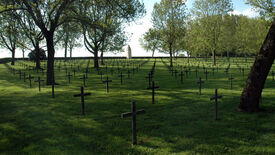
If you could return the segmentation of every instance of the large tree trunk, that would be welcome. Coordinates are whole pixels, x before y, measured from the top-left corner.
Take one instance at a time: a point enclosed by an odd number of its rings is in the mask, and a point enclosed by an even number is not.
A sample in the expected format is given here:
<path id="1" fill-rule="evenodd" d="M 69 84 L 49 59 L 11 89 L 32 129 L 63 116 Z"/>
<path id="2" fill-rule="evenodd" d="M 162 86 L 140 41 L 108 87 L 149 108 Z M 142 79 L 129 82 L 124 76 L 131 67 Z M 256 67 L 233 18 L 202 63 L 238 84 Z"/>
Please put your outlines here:
<path id="1" fill-rule="evenodd" d="M 152 53 L 152 59 L 154 56 L 155 50 L 153 50 Z"/>
<path id="2" fill-rule="evenodd" d="M 265 40 L 256 59 L 248 77 L 247 81 L 240 98 L 240 103 L 238 107 L 241 111 L 252 112 L 260 111 L 259 110 L 259 103 L 266 79 L 274 61 L 275 55 L 275 21 L 273 21 L 273 23 Z"/>
<path id="3" fill-rule="evenodd" d="M 101 60 L 101 65 L 104 65 L 103 53 L 104 53 L 102 50 L 100 58 Z"/>
<path id="4" fill-rule="evenodd" d="M 35 53 L 36 65 L 36 69 L 40 69 L 41 68 L 40 63 L 40 48 L 38 43 L 35 47 Z"/>
<path id="5" fill-rule="evenodd" d="M 94 68 L 99 68 L 98 59 L 98 51 L 94 51 Z"/>
<path id="6" fill-rule="evenodd" d="M 44 38 L 46 38 L 47 46 L 48 54 L 47 69 L 47 85 L 51 85 L 54 81 L 53 78 L 54 80 L 54 59 L 55 51 L 54 47 L 53 34 L 51 34 L 46 37 Z"/>
<path id="7" fill-rule="evenodd" d="M 12 55 L 11 65 L 15 65 L 15 49 L 11 51 Z"/>
<path id="8" fill-rule="evenodd" d="M 215 48 L 212 52 L 213 64 L 215 67 L 216 65 L 216 52 Z"/>

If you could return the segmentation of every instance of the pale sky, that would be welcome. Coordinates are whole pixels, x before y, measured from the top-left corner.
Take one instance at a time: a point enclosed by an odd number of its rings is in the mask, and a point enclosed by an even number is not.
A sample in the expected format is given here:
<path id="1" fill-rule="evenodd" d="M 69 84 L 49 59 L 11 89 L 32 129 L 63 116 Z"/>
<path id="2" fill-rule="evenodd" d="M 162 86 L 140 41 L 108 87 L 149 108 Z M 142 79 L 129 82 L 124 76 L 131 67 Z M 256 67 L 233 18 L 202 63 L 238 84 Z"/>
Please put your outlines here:
<path id="1" fill-rule="evenodd" d="M 143 49 L 141 47 L 139 44 L 139 39 L 148 29 L 152 27 L 151 19 L 151 15 L 153 8 L 153 7 L 156 2 L 158 3 L 162 0 L 143 0 L 147 13 L 144 17 L 140 19 L 126 27 L 125 31 L 131 34 L 132 34 L 131 41 L 130 39 L 129 44 L 131 47 L 133 56 L 151 56 L 151 52 L 147 52 Z M 233 10 L 234 8 L 233 14 L 241 14 L 246 15 L 250 17 L 254 17 L 258 15 L 257 14 L 250 6 L 245 4 L 245 0 L 232 0 L 233 4 Z M 81 47 L 83 48 L 74 49 L 73 54 L 74 57 L 78 56 L 82 57 L 87 56 L 94 56 L 86 50 L 85 47 Z M 11 53 L 5 49 L 0 49 L 0 58 L 9 57 L 11 57 Z M 56 50 L 56 52 L 55 56 L 58 57 L 64 57 L 64 51 L 59 49 L 60 50 Z M 192 8 L 192 4 L 195 0 L 188 0 L 186 4 L 188 9 Z M 22 57 L 22 52 L 19 50 L 16 51 L 16 56 L 17 58 Z M 156 52 L 154 56 L 165 56 L 165 54 L 160 53 Z M 118 54 L 114 56 L 127 56 L 125 52 Z M 105 56 L 113 56 L 115 55 L 111 53 L 106 53 Z M 25 57 L 26 57 L 29 51 L 25 53 Z"/>

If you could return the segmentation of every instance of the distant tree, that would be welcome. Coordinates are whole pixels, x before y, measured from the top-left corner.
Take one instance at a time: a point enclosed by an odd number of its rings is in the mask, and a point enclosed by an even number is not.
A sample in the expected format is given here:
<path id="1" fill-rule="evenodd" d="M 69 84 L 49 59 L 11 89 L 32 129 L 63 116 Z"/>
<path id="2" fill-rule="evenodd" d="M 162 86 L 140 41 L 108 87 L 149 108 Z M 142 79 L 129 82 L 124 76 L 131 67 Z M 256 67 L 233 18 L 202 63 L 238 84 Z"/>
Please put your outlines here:
<path id="1" fill-rule="evenodd" d="M 11 65 L 14 65 L 15 63 L 15 55 L 16 49 L 18 45 L 18 41 L 19 41 L 21 36 L 19 32 L 19 26 L 17 21 L 15 17 L 16 17 L 16 12 L 14 11 L 10 11 L 12 12 L 7 12 L 0 14 L 0 47 L 6 48 L 7 49 L 11 52 L 12 56 Z"/>
<path id="2" fill-rule="evenodd" d="M 77 22 L 73 22 L 69 24 L 63 24 L 58 32 L 61 37 L 59 43 L 62 48 L 64 48 L 64 54 L 65 62 L 67 59 L 67 55 L 69 49 L 70 57 L 71 59 L 72 55 L 72 52 L 73 48 L 77 47 L 81 47 L 81 44 L 79 42 L 82 32 L 81 34 L 81 28 Z"/>
<path id="3" fill-rule="evenodd" d="M 108 41 L 112 40 L 111 38 L 116 35 L 122 32 L 121 25 L 124 22 L 129 22 L 136 18 L 141 17 L 144 13 L 144 6 L 139 1 L 135 0 L 126 0 L 127 3 L 121 1 L 117 1 L 116 7 L 125 7 L 125 10 L 123 10 L 107 6 L 106 5 L 106 1 L 99 1 L 95 4 L 88 1 L 84 4 L 85 7 L 81 10 L 81 14 L 87 18 L 89 22 L 94 23 L 98 26 L 97 27 L 91 26 L 85 23 L 82 23 L 83 34 L 84 38 L 84 44 L 87 50 L 94 55 L 94 67 L 97 68 L 99 67 L 98 60 L 99 52 L 100 50 L 104 52 L 106 49 L 105 45 L 108 45 Z"/>
<path id="4" fill-rule="evenodd" d="M 221 30 L 222 32 L 220 38 L 220 43 L 218 47 L 220 49 L 222 56 L 224 52 L 225 53 L 229 61 L 230 58 L 230 53 L 231 53 L 235 52 L 237 47 L 236 44 L 238 43 L 236 35 L 237 27 L 237 20 L 238 16 L 234 15 L 225 15 L 223 19 L 223 23 L 221 26 Z"/>
<path id="5" fill-rule="evenodd" d="M 159 40 L 160 41 L 159 52 L 168 53 L 169 53 L 170 59 L 170 67 L 174 66 L 173 65 L 173 56 L 178 48 L 176 48 L 176 46 L 180 45 L 176 42 L 181 41 L 182 36 L 183 38 L 185 34 L 184 28 L 185 30 L 186 10 L 186 3 L 181 0 L 161 0 L 161 2 L 159 3 L 155 3 L 154 8 L 152 13 L 152 17 L 153 27 L 159 34 L 161 36 Z"/>
<path id="6" fill-rule="evenodd" d="M 36 62 L 37 60 L 37 49 L 33 50 L 28 54 L 29 60 L 34 61 Z M 38 56 L 39 60 L 46 60 L 47 56 L 46 58 L 46 54 L 45 50 L 44 50 L 40 48 L 38 52 Z"/>
<path id="7" fill-rule="evenodd" d="M 205 35 L 206 42 L 208 47 L 212 52 L 213 61 L 213 65 L 216 65 L 216 53 L 221 39 L 220 39 L 222 31 L 221 26 L 222 28 L 223 20 L 224 16 L 228 15 L 231 10 L 232 12 L 232 5 L 231 0 L 195 0 L 192 11 L 194 15 L 200 19 L 200 28 L 203 29 L 203 35 Z"/>
<path id="8" fill-rule="evenodd" d="M 154 57 L 154 54 L 156 50 L 160 47 L 160 34 L 156 29 L 152 28 L 151 28 L 146 32 L 144 33 L 146 34 L 143 34 L 142 38 L 139 39 L 139 44 L 140 42 L 141 47 L 147 51 L 152 51 L 152 57 Z"/>
<path id="9" fill-rule="evenodd" d="M 44 39 L 43 33 L 41 31 L 36 25 L 34 21 L 30 16 L 28 12 L 19 12 L 17 15 L 17 19 L 19 23 L 21 31 L 24 33 L 25 38 L 22 40 L 20 40 L 20 47 L 24 49 L 30 49 L 34 48 L 34 51 L 36 51 L 36 62 L 36 69 L 40 69 L 41 68 L 40 61 L 41 60 L 39 56 L 40 46 L 41 43 Z"/>
<path id="10" fill-rule="evenodd" d="M 204 32 L 205 34 L 204 29 L 201 29 L 201 24 L 198 17 L 194 19 L 189 19 L 187 23 L 187 28 L 186 32 L 185 39 L 186 48 L 185 48 L 190 55 L 195 56 L 208 55 L 208 51 L 207 40 L 203 37 L 205 37 Z"/>

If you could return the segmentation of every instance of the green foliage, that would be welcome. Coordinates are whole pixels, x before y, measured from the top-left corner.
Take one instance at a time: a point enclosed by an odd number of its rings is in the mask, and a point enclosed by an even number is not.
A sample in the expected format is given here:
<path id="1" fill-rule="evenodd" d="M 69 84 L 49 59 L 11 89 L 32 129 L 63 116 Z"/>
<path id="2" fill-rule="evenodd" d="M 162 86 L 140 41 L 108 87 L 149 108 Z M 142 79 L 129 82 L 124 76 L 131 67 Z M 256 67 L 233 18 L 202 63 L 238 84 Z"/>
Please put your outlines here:
<path id="1" fill-rule="evenodd" d="M 160 42 L 161 44 L 160 40 L 161 40 L 160 34 L 156 29 L 150 28 L 139 40 L 141 47 L 147 51 L 152 51 L 152 57 L 154 56 L 154 52 L 159 48 L 160 48 Z"/>
<path id="2" fill-rule="evenodd" d="M 273 20 L 271 19 L 275 20 L 275 0 L 247 0 L 247 4 L 251 5 L 252 6 L 259 12 L 261 16 L 268 20 Z"/>
<path id="3" fill-rule="evenodd" d="M 215 56 L 219 49 L 221 42 L 222 29 L 223 19 L 226 15 L 228 15 L 231 10 L 232 12 L 232 5 L 231 0 L 196 0 L 194 3 L 192 11 L 194 16 L 199 19 L 199 25 L 201 33 L 200 37 L 202 37 L 204 41 L 207 50 L 212 52 L 212 56 Z M 215 57 L 213 57 L 213 65 L 215 65 Z"/>
<path id="4" fill-rule="evenodd" d="M 184 45 L 180 44 L 185 34 L 185 30 L 186 8 L 186 4 L 180 0 L 175 2 L 171 3 L 171 0 L 161 0 L 161 2 L 159 3 L 155 3 L 154 8 L 152 14 L 152 18 L 153 26 L 157 33 L 159 33 L 158 36 L 162 36 L 159 39 L 159 43 L 158 48 L 159 52 L 168 53 L 169 53 L 170 57 L 170 65 L 172 65 L 172 57 L 177 51 L 182 50 L 183 50 L 183 46 Z"/>
<path id="5" fill-rule="evenodd" d="M 36 61 L 36 50 L 32 50 L 28 55 L 30 61 Z M 46 60 L 46 54 L 45 50 L 44 50 L 40 48 L 39 53 L 39 59 L 42 60 Z"/>

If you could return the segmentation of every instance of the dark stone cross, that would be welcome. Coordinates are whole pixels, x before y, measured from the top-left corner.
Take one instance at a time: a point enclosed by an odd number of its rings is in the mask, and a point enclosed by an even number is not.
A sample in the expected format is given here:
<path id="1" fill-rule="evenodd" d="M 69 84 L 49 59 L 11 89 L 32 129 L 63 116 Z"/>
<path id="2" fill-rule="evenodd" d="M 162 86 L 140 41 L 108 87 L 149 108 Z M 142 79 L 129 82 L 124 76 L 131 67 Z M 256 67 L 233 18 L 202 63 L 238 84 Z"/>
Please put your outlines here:
<path id="1" fill-rule="evenodd" d="M 201 76 L 199 79 L 199 82 L 197 82 L 199 85 L 199 95 L 201 95 L 201 90 L 203 82 L 204 83 L 201 79 Z"/>
<path id="2" fill-rule="evenodd" d="M 68 81 L 70 85 L 71 77 L 74 76 L 70 74 L 70 72 L 66 75 L 68 76 Z"/>
<path id="3" fill-rule="evenodd" d="M 181 79 L 181 83 L 183 83 L 183 77 L 184 75 L 182 71 L 181 71 L 180 75 Z"/>
<path id="4" fill-rule="evenodd" d="M 39 76 L 37 81 L 34 82 L 38 82 L 39 93 L 41 90 L 41 82 L 45 81 L 43 80 L 41 80 Z"/>
<path id="5" fill-rule="evenodd" d="M 86 77 L 84 73 L 82 78 L 79 78 L 83 80 L 83 86 L 86 87 Z"/>
<path id="6" fill-rule="evenodd" d="M 215 96 L 209 99 L 211 100 L 209 101 L 214 100 L 215 100 L 215 120 L 218 120 L 218 99 L 222 98 L 222 95 L 218 96 L 218 92 L 216 88 L 215 91 Z"/>
<path id="7" fill-rule="evenodd" d="M 148 89 L 152 89 L 152 104 L 156 103 L 155 102 L 155 89 L 159 88 L 159 86 L 155 86 L 155 84 L 153 80 L 152 82 L 152 86 L 147 88 Z"/>
<path id="8" fill-rule="evenodd" d="M 274 71 L 272 71 L 272 81 L 274 81 Z"/>
<path id="9" fill-rule="evenodd" d="M 123 78 L 124 74 L 123 76 L 122 71 L 119 76 L 120 78 L 120 82 L 122 86 L 123 80 Z"/>
<path id="10" fill-rule="evenodd" d="M 109 93 L 109 82 L 113 82 L 112 81 L 111 79 L 110 81 L 107 75 L 107 79 L 104 81 L 101 82 L 106 83 L 106 92 Z"/>
<path id="11" fill-rule="evenodd" d="M 232 78 L 232 73 L 229 79 L 230 81 L 230 88 L 232 91 L 232 80 L 235 78 Z"/>
<path id="12" fill-rule="evenodd" d="M 152 76 L 150 72 L 146 78 L 148 78 L 148 87 L 151 87 Z"/>
<path id="13" fill-rule="evenodd" d="M 85 115 L 85 106 L 84 101 L 85 97 L 84 99 L 85 96 L 89 96 L 92 94 L 90 93 L 84 93 L 84 89 L 82 85 L 81 89 L 81 93 L 79 94 L 74 95 L 74 97 L 81 97 L 82 112 L 82 115 Z"/>
<path id="14" fill-rule="evenodd" d="M 132 111 L 130 112 L 123 113 L 121 114 L 121 118 L 124 118 L 132 116 L 132 143 L 133 145 L 137 145 L 137 141 L 136 128 L 136 115 L 145 113 L 145 110 L 144 109 L 138 110 L 136 112 L 136 104 L 134 100 L 132 103 Z"/>
<path id="15" fill-rule="evenodd" d="M 31 88 L 32 87 L 32 83 L 31 82 L 34 77 L 31 76 L 31 74 L 28 75 L 30 76 L 26 78 L 29 79 L 30 87 Z"/>

